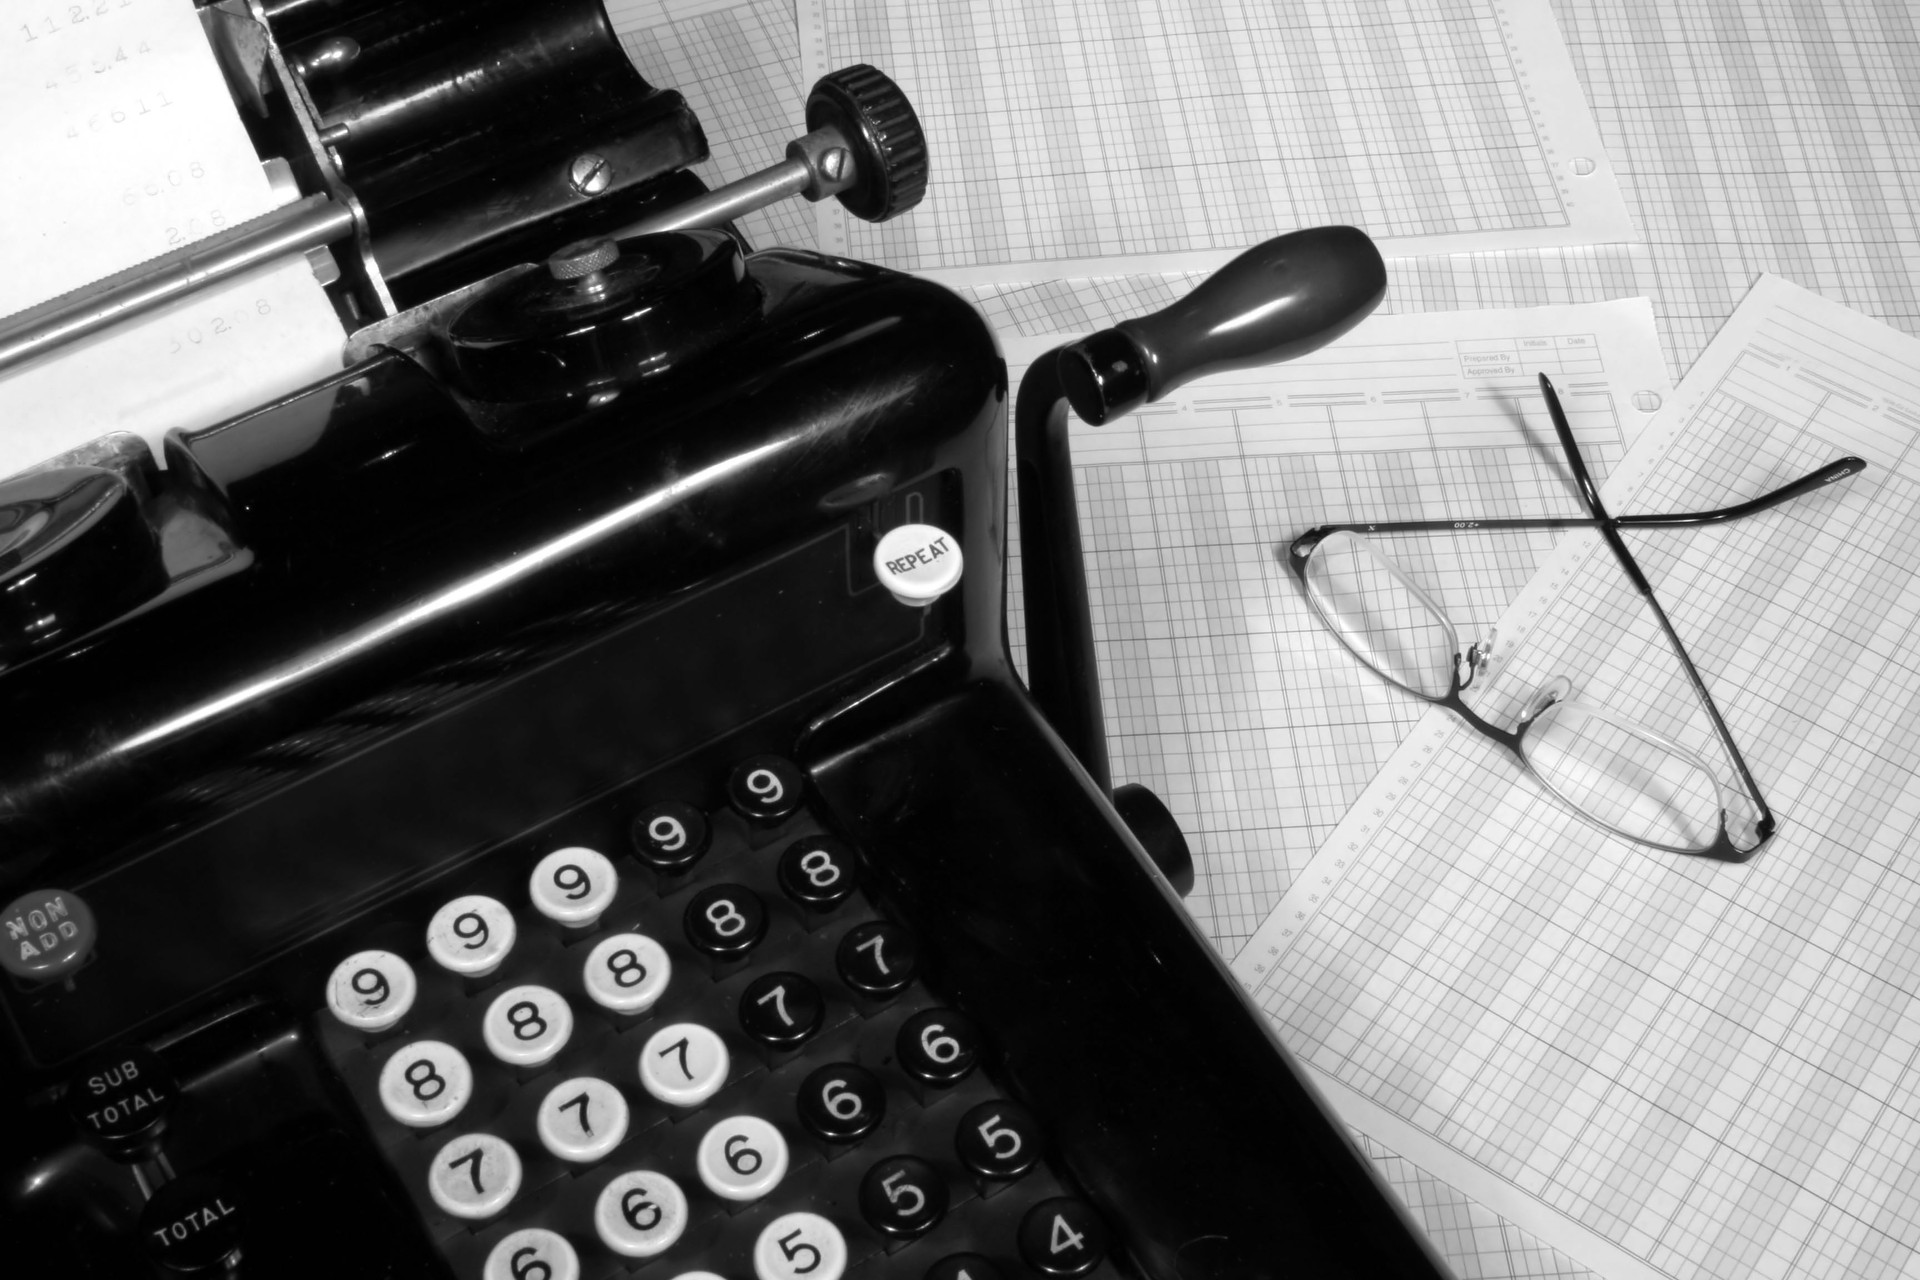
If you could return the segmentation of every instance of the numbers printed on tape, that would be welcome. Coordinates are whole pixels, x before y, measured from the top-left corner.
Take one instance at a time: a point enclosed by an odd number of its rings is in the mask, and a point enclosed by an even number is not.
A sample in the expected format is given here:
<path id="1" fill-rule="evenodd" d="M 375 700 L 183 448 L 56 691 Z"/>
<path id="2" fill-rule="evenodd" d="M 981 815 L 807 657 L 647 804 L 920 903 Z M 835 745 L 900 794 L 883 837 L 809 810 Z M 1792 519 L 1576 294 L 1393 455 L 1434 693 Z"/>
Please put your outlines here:
<path id="1" fill-rule="evenodd" d="M 439 1041 L 425 1040 L 404 1044 L 391 1055 L 382 1068 L 377 1088 L 382 1105 L 391 1118 L 408 1127 L 425 1128 L 448 1122 L 460 1114 L 472 1095 L 473 1075 L 467 1059 L 456 1047 Z"/>
<path id="2" fill-rule="evenodd" d="M 664 1252 L 680 1239 L 690 1218 L 686 1195 L 671 1177 L 652 1171 L 635 1171 L 622 1174 L 605 1186 L 596 1202 L 594 1217 L 597 1235 L 608 1248 L 625 1257 L 646 1258 Z"/>
<path id="3" fill-rule="evenodd" d="M 347 1026 L 366 1031 L 384 1030 L 393 1026 L 411 1010 L 418 989 L 412 967 L 404 959 L 387 951 L 369 950 L 351 955 L 336 966 L 329 979 L 326 990 L 327 1005 L 337 1019 Z"/>
<path id="4" fill-rule="evenodd" d="M 623 1014 L 637 1014 L 651 1008 L 666 990 L 671 978 L 671 959 L 658 942 L 638 933 L 620 933 L 601 939 L 588 955 L 583 968 L 583 984 L 589 997 L 601 1006 Z"/>
<path id="5" fill-rule="evenodd" d="M 482 1020 L 482 1034 L 489 1051 L 502 1061 L 517 1066 L 537 1066 L 550 1060 L 568 1043 L 573 1025 L 571 1009 L 563 997 L 548 988 L 535 985 L 513 987 L 496 997 L 489 1006 Z"/>
<path id="6" fill-rule="evenodd" d="M 444 1212 L 463 1219 L 474 1220 L 493 1216 L 509 1204 L 521 1186 L 522 1168 L 518 1155 L 508 1143 L 490 1134 L 481 1133 L 458 1136 L 441 1147 L 430 1164 L 428 1178 L 430 1197 Z"/>
<path id="7" fill-rule="evenodd" d="M 610 861 L 597 851 L 582 847 L 571 847 L 553 851 L 540 860 L 529 878 L 529 897 L 535 909 L 550 919 L 570 927 L 585 927 L 594 923 L 612 902 L 618 885 L 617 875 Z"/>
<path id="8" fill-rule="evenodd" d="M 614 1150 L 626 1136 L 630 1113 L 625 1099 L 614 1085 L 594 1077 L 579 1077 L 563 1081 L 549 1090 L 536 1113 L 536 1130 L 543 1147 L 562 1159 L 582 1163 L 598 1160 Z"/>
<path id="9" fill-rule="evenodd" d="M 469 895 L 453 899 L 441 907 L 432 918 L 427 929 L 428 952 L 435 962 L 451 972 L 465 976 L 483 976 L 496 970 L 512 949 L 516 940 L 517 926 L 511 912 L 498 900 L 482 895 Z"/>
<path id="10" fill-rule="evenodd" d="M 696 1151 L 696 1168 L 703 1184 L 717 1196 L 734 1201 L 756 1200 L 774 1189 L 785 1175 L 790 1157 L 784 1138 L 773 1125 L 756 1116 L 738 1116 L 720 1120 L 704 1135 Z"/>
<path id="11" fill-rule="evenodd" d="M 753 1253 L 754 1270 L 757 1280 L 839 1280 L 847 1265 L 848 1253 L 844 1237 L 829 1220 L 813 1213 L 795 1212 L 780 1216 L 767 1225 L 756 1240 Z"/>
<path id="12" fill-rule="evenodd" d="M 542 1228 L 527 1228 L 510 1233 L 498 1242 L 490 1252 L 483 1271 L 483 1280 L 580 1280 L 580 1265 L 576 1252 L 563 1236 Z"/>
<path id="13" fill-rule="evenodd" d="M 730 1068 L 730 1057 L 723 1041 L 712 1029 L 696 1023 L 676 1023 L 660 1029 L 649 1038 L 639 1054 L 638 1071 L 642 1085 L 652 1097 L 676 1107 L 695 1107 L 706 1101 L 725 1084 Z"/>

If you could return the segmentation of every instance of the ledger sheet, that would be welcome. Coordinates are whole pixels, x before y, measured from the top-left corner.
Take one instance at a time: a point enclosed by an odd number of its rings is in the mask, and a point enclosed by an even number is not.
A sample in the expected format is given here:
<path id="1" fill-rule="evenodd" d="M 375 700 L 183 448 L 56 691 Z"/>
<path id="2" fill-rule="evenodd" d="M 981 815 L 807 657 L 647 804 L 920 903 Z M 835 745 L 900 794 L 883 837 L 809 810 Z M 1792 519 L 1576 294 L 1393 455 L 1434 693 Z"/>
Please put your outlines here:
<path id="1" fill-rule="evenodd" d="M 1912 1275 L 1920 1232 L 1920 883 L 1914 864 L 1920 792 L 1920 342 L 1771 275 L 1763 278 L 1605 484 L 1614 512 L 1703 510 L 1750 498 L 1846 453 L 1866 459 L 1868 471 L 1758 516 L 1723 525 L 1628 535 L 1780 821 L 1780 832 L 1744 866 L 1653 852 L 1604 835 L 1551 804 L 1504 754 L 1442 710 L 1424 713 L 1232 963 L 1346 1120 L 1609 1278 Z M 1499 621 L 1495 669 L 1476 706 L 1499 721 L 1543 678 L 1566 673 L 1586 696 L 1687 741 L 1711 741 L 1670 649 L 1596 534 L 1567 533 Z"/>
<path id="2" fill-rule="evenodd" d="M 1604 474 L 1670 387 L 1643 299 L 1576 307 L 1369 318 L 1334 345 L 1288 364 L 1206 378 L 1107 426 L 1069 428 L 1114 780 L 1147 783 L 1172 809 L 1195 852 L 1197 885 L 1186 904 L 1224 956 L 1236 952 L 1417 718 L 1417 710 L 1364 674 L 1319 632 L 1279 554 L 1295 535 L 1327 521 L 1575 512 L 1534 377 L 1543 370 L 1556 380 L 1590 463 Z M 1418 555 L 1462 622 L 1490 623 L 1526 581 L 1553 535 L 1503 534 L 1486 545 L 1436 537 Z M 1004 344 L 1015 384 L 1029 362 L 1062 339 L 1008 339 Z M 1010 556 L 1012 632 L 1022 636 L 1018 555 Z"/>

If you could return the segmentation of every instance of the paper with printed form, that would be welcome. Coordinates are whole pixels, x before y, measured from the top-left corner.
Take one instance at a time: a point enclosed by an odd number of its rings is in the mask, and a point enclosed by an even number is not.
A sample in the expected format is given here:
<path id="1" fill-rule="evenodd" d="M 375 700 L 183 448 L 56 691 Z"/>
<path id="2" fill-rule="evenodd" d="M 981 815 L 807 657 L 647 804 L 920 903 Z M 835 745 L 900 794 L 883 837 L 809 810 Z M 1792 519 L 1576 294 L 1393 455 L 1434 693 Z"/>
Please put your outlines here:
<path id="1" fill-rule="evenodd" d="M 1195 852 L 1196 886 L 1186 904 L 1223 955 L 1233 955 L 1418 717 L 1416 708 L 1358 669 L 1313 620 L 1274 548 L 1310 526 L 1330 521 L 1436 517 L 1460 511 L 1500 514 L 1574 513 L 1533 376 L 1543 370 L 1560 381 L 1578 437 L 1601 473 L 1616 462 L 1649 415 L 1634 404 L 1657 403 L 1670 387 L 1644 300 L 1575 307 L 1371 317 L 1334 345 L 1288 364 L 1208 377 L 1105 427 L 1069 426 L 1114 778 L 1148 784 L 1172 809 Z M 1436 538 L 1422 555 L 1444 600 L 1464 619 L 1496 618 L 1554 542 L 1552 534 L 1519 532 L 1485 543 Z M 1014 383 L 1031 360 L 1064 338 L 1003 341 Z M 1017 648 L 1022 632 L 1018 554 L 1010 555 L 1010 631 Z"/>
<path id="2" fill-rule="evenodd" d="M 87 0 L 85 4 L 0 0 L 0 118 L 10 122 L 0 142 L 0 200 L 10 212 L 7 237 L 0 238 L 0 317 L 7 316 L 266 213 L 278 203 L 226 88 L 190 0 Z M 0 476 L 112 430 L 133 431 L 156 443 L 169 427 L 207 425 L 338 370 L 343 329 L 304 258 L 263 269 L 0 375 Z"/>
<path id="3" fill-rule="evenodd" d="M 1648 851 L 1604 835 L 1554 806 L 1504 753 L 1442 711 L 1426 712 L 1233 962 L 1236 971 L 1347 1120 L 1607 1277 L 1910 1274 L 1920 1229 L 1920 883 L 1912 863 L 1920 800 L 1920 342 L 1773 277 L 1764 277 L 1605 485 L 1614 512 L 1702 510 L 1744 500 L 1850 452 L 1867 460 L 1868 472 L 1741 522 L 1627 535 L 1782 825 L 1749 865 L 1726 865 Z M 1582 695 L 1694 744 L 1711 742 L 1669 647 L 1596 534 L 1569 533 L 1498 622 L 1499 650 L 1477 709 L 1501 723 L 1540 680 L 1566 673 Z"/>
<path id="4" fill-rule="evenodd" d="M 1461 5 L 1405 0 L 1361 6 L 1317 0 L 1279 6 L 1255 1 L 1112 6 L 1079 0 L 1002 0 L 929 9 L 910 0 L 799 0 L 797 7 L 807 81 L 845 64 L 867 61 L 893 76 L 917 107 L 934 165 L 923 206 L 877 227 L 858 222 L 832 201 L 818 205 L 819 248 L 964 284 L 1215 268 L 1246 246 L 1302 226 L 1346 222 L 1367 229 L 1389 254 L 1621 242 L 1632 237 L 1625 204 L 1547 0 Z"/>

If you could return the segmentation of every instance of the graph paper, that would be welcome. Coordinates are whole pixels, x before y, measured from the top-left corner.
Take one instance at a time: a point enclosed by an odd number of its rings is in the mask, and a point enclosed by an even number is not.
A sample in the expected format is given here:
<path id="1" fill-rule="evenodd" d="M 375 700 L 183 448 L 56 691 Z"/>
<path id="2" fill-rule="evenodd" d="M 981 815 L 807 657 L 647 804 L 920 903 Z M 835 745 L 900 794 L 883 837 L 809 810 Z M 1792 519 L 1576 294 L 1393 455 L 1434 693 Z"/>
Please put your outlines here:
<path id="1" fill-rule="evenodd" d="M 1576 512 L 1533 378 L 1543 369 L 1558 380 L 1589 461 L 1604 473 L 1647 414 L 1634 402 L 1656 403 L 1668 387 L 1643 301 L 1589 307 L 1369 319 L 1336 345 L 1288 365 L 1208 378 L 1101 429 L 1074 422 L 1070 436 L 1114 778 L 1147 784 L 1171 807 L 1195 851 L 1196 885 L 1186 904 L 1225 957 L 1235 953 L 1415 721 L 1418 709 L 1351 671 L 1351 663 L 1310 642 L 1317 631 L 1274 549 L 1289 532 L 1336 520 Z M 1493 620 L 1553 543 L 1545 533 L 1501 537 L 1492 554 L 1462 557 L 1443 539 L 1423 549 L 1442 595 L 1463 620 Z M 1012 377 L 1051 343 L 1026 338 L 1006 345 Z M 1022 632 L 1017 554 L 1010 566 L 1015 644 Z"/>
<path id="2" fill-rule="evenodd" d="M 1165 269 L 1213 266 L 1246 245 L 1298 226 L 1352 222 L 1401 251 L 1602 243 L 1630 238 L 1624 207 L 1545 0 L 1468 4 L 1439 0 L 1387 0 L 1362 7 L 1336 0 L 1213 0 L 1157 5 L 1096 4 L 1088 0 L 797 0 L 807 75 L 855 61 L 886 68 L 916 103 L 935 163 L 923 207 L 875 228 L 850 219 L 836 206 L 819 205 L 820 247 L 962 283 L 1136 271 L 1149 259 Z"/>
<path id="3" fill-rule="evenodd" d="M 1920 343 L 1776 278 L 1765 278 L 1607 483 L 1613 510 L 1696 510 L 1753 495 L 1850 451 L 1868 460 L 1868 473 L 1762 516 L 1716 528 L 1630 536 L 1781 822 L 1781 832 L 1745 867 L 1645 852 L 1602 835 L 1544 801 L 1504 755 L 1439 712 L 1422 718 L 1233 964 L 1348 1121 L 1610 1277 L 1882 1276 L 1920 1272 L 1920 1001 L 1920 884 L 1912 862 L 1920 805 L 1920 668 L 1915 662 L 1920 586 Z M 1548 673 L 1572 672 L 1587 696 L 1689 741 L 1710 741 L 1670 652 L 1596 536 L 1570 533 L 1502 618 L 1496 670 L 1478 709 L 1499 719 Z"/>
<path id="4" fill-rule="evenodd" d="M 1636 244 L 1399 259 L 1392 263 L 1388 310 L 1434 310 L 1566 304 L 1642 295 L 1652 299 L 1670 367 L 1688 369 L 1761 271 L 1774 272 L 1910 333 L 1920 333 L 1920 10 L 1907 3 L 1784 5 L 1765 0 L 1555 0 L 1559 27 L 1630 211 Z M 1138 300 L 1183 292 L 1190 280 L 1032 282 L 976 293 L 995 325 L 1038 333 L 1107 324 L 1139 309 Z"/>

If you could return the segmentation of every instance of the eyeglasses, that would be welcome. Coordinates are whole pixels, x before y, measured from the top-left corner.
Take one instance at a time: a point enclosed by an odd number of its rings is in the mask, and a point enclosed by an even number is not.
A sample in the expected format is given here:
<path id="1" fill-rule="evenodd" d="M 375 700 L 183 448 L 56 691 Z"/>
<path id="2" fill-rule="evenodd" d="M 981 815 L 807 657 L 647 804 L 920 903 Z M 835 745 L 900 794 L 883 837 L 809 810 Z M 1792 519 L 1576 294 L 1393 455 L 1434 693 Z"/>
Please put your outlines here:
<path id="1" fill-rule="evenodd" d="M 1509 751 L 1546 792 L 1578 817 L 1609 833 L 1662 851 L 1745 862 L 1774 834 L 1776 823 L 1705 684 L 1622 537 L 1621 529 L 1717 524 L 1758 513 L 1864 470 L 1865 461 L 1849 455 L 1751 501 L 1711 511 L 1681 514 L 1609 516 L 1585 465 L 1554 388 L 1543 373 L 1539 385 L 1588 517 L 1425 521 L 1321 526 L 1293 541 L 1287 560 L 1318 618 L 1357 659 L 1391 684 L 1427 702 L 1450 709 L 1477 731 Z M 1669 737 L 1606 708 L 1574 703 L 1572 682 L 1561 676 L 1541 685 L 1524 704 L 1511 731 L 1491 724 L 1466 705 L 1461 696 L 1490 663 L 1494 638 L 1462 650 L 1454 627 L 1430 595 L 1362 535 L 1447 531 L 1551 530 L 1595 527 L 1664 631 L 1739 780 L 1730 787 L 1699 754 Z"/>

